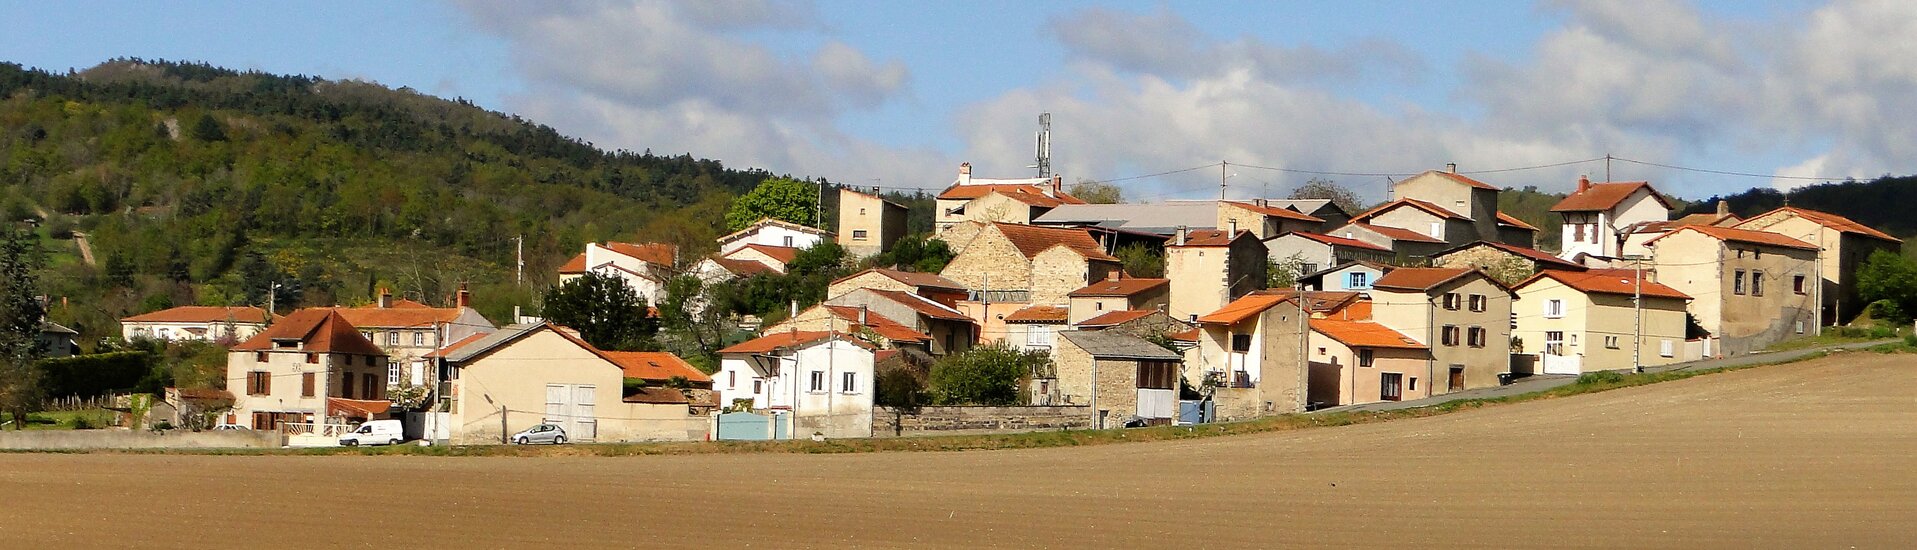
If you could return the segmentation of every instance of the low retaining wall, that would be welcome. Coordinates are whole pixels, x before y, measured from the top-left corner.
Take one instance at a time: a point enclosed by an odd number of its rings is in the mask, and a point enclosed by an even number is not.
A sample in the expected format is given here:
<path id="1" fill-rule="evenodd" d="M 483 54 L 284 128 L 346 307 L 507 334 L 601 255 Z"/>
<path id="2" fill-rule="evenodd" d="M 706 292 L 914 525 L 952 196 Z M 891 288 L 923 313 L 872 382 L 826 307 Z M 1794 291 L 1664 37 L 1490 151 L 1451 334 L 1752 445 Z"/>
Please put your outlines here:
<path id="1" fill-rule="evenodd" d="M 278 432 L 245 430 L 192 432 L 186 431 L 171 431 L 159 434 L 118 429 L 99 429 L 95 430 L 52 430 L 0 431 L 0 449 L 9 450 L 93 449 L 228 448 L 276 448 L 282 446 L 282 438 Z"/>
<path id="2" fill-rule="evenodd" d="M 1091 427 L 1090 409 L 1085 406 L 927 406 L 910 413 L 889 407 L 874 407 L 872 427 L 874 437 L 1005 433 L 1073 429 L 1087 429 Z"/>

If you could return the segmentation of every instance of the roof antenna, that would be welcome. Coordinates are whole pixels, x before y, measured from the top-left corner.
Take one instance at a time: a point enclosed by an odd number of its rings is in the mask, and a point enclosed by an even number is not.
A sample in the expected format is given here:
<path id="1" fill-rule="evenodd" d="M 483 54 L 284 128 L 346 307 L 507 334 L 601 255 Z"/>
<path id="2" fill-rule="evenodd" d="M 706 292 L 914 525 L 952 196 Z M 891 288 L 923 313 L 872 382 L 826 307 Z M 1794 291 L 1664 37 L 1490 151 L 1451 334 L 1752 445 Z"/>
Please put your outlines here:
<path id="1" fill-rule="evenodd" d="M 1050 147 L 1049 133 L 1051 126 L 1051 116 L 1049 112 L 1042 112 L 1038 117 L 1039 129 L 1036 134 L 1035 153 L 1035 164 L 1030 167 L 1037 169 L 1037 177 L 1042 178 L 1051 178 Z"/>

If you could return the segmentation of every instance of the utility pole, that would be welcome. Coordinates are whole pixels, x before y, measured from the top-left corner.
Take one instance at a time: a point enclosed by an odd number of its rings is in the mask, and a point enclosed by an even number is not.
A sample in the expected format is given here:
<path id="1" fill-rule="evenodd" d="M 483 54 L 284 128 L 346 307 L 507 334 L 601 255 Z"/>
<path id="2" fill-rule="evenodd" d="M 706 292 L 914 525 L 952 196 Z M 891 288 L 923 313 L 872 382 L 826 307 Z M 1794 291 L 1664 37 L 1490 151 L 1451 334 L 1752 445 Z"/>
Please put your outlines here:
<path id="1" fill-rule="evenodd" d="M 515 236 L 516 246 L 516 285 L 523 286 L 523 271 L 524 267 L 523 248 L 523 233 Z"/>
<path id="2" fill-rule="evenodd" d="M 1634 372 L 1639 373 L 1645 372 L 1641 359 L 1642 337 L 1642 281 L 1643 277 L 1642 256 L 1631 256 L 1635 270 L 1633 302 L 1634 314 L 1634 341 L 1633 360 Z"/>
<path id="3" fill-rule="evenodd" d="M 1228 169 L 1228 162 L 1221 160 L 1220 183 L 1220 200 L 1222 201 L 1226 199 L 1226 181 L 1228 177 L 1227 173 Z"/>
<path id="4" fill-rule="evenodd" d="M 825 194 L 826 181 L 821 177 L 818 184 L 818 197 L 815 206 L 815 220 L 814 227 L 820 229 L 824 229 L 823 210 L 823 205 Z"/>
<path id="5" fill-rule="evenodd" d="M 501 444 L 510 444 L 510 432 L 508 426 L 508 420 L 507 416 L 508 412 L 506 405 L 502 403 L 500 406 L 501 430 Z"/>
<path id="6" fill-rule="evenodd" d="M 272 282 L 269 287 L 268 307 L 269 319 L 273 318 L 275 315 L 277 296 L 277 289 L 281 287 L 281 284 L 277 282 Z"/>
<path id="7" fill-rule="evenodd" d="M 1613 157 L 1611 154 L 1607 153 L 1605 157 L 1605 181 L 1608 182 L 1614 181 L 1611 174 L 1611 161 Z"/>
<path id="8" fill-rule="evenodd" d="M 1301 361 L 1298 373 L 1299 377 L 1297 389 L 1297 403 L 1298 411 L 1303 412 L 1308 405 L 1309 371 L 1310 367 L 1309 354 L 1309 338 L 1310 330 L 1308 324 L 1310 313 L 1310 306 L 1304 283 L 1294 280 L 1294 289 L 1298 300 L 1300 341 L 1299 339 Z"/>

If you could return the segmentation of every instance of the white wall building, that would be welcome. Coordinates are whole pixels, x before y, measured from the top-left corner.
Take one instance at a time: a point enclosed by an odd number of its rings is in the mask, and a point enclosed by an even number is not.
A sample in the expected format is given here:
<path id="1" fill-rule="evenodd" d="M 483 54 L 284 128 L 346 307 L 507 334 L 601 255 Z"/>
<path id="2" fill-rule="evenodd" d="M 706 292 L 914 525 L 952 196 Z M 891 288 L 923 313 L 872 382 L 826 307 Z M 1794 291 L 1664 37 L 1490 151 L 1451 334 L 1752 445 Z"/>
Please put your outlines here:
<path id="1" fill-rule="evenodd" d="M 784 412 L 794 425 L 787 433 L 802 438 L 820 434 L 828 438 L 871 437 L 877 351 L 875 346 L 843 333 L 816 331 L 788 331 L 775 333 L 719 350 L 722 357 L 720 370 L 713 378 L 721 407 L 730 407 L 738 400 L 750 400 L 754 412 Z"/>

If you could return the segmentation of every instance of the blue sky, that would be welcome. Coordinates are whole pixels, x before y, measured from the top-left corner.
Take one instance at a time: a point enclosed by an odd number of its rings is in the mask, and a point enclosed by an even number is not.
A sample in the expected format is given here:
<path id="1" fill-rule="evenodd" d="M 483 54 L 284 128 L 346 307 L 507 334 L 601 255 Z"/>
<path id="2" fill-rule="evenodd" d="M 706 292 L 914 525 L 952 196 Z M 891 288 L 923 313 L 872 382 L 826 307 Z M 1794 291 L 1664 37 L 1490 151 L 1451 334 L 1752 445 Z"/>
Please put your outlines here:
<path id="1" fill-rule="evenodd" d="M 1657 163 L 1769 174 L 1864 177 L 1910 171 L 1901 160 L 1917 154 L 1917 130 L 1893 122 L 1917 104 L 1917 61 L 1901 53 L 1917 46 L 1917 9 L 1909 2 L 1188 2 L 771 2 L 734 0 L 678 4 L 425 2 L 299 4 L 154 2 L 0 3 L 0 60 L 51 69 L 82 68 L 120 56 L 197 60 L 230 67 L 370 80 L 444 96 L 464 96 L 492 109 L 522 114 L 601 145 L 717 158 L 733 164 L 870 185 L 941 188 L 961 161 L 988 177 L 1024 177 L 1036 113 L 1054 112 L 1055 166 L 1069 180 L 1118 178 L 1219 162 L 1301 170 L 1403 173 L 1459 162 L 1462 170 L 1493 170 L 1615 155 Z M 1803 181 L 1716 175 L 1614 162 L 1615 179 L 1646 179 L 1687 198 Z M 1216 170 L 1122 181 L 1135 199 L 1215 194 Z M 1493 184 L 1563 190 L 1582 172 L 1602 176 L 1602 162 L 1480 175 Z M 1278 194 L 1310 178 L 1306 173 L 1238 168 L 1233 195 Z M 1378 177 L 1336 176 L 1340 182 L 1380 196 Z"/>

